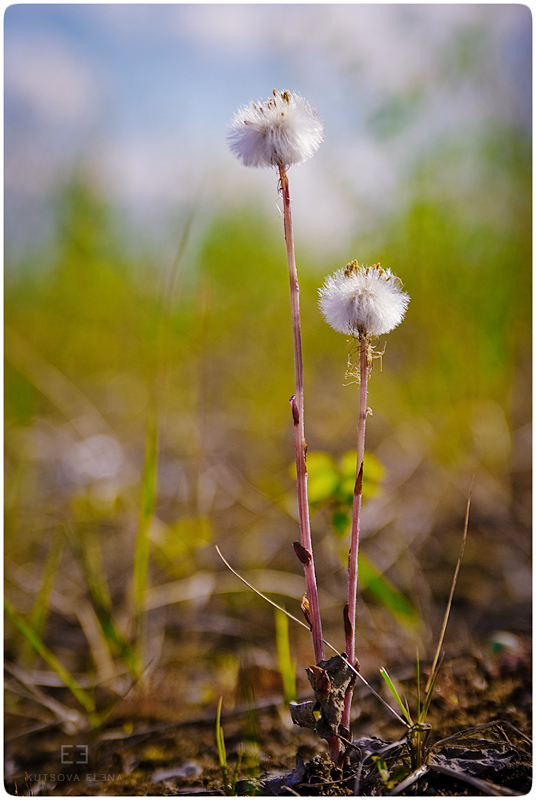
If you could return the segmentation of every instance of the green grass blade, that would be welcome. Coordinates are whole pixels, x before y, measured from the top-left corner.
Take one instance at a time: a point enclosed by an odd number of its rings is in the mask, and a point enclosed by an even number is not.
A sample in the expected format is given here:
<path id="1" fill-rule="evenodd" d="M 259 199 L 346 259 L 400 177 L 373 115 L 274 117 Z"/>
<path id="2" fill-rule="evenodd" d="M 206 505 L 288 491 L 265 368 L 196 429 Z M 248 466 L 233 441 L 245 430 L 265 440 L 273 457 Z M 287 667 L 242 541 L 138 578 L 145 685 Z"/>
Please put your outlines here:
<path id="1" fill-rule="evenodd" d="M 237 762 L 233 771 L 231 782 L 230 791 L 231 791 L 231 795 L 236 796 L 236 788 L 240 767 L 242 762 L 243 752 L 242 746 L 240 746 L 238 754 Z"/>
<path id="2" fill-rule="evenodd" d="M 440 655 L 449 618 L 455 590 L 467 539 L 472 490 L 473 481 L 472 480 L 467 501 L 462 542 L 459 555 L 454 574 L 449 597 L 440 635 L 431 670 L 425 689 L 426 693 L 430 690 L 431 684 L 437 680 L 436 668 Z"/>
<path id="3" fill-rule="evenodd" d="M 139 673 L 138 660 L 130 645 L 118 631 L 112 618 L 111 614 L 108 610 L 100 608 L 96 608 L 96 614 L 107 642 L 110 647 L 118 653 L 130 672 L 134 677 L 138 677 Z"/>
<path id="4" fill-rule="evenodd" d="M 63 666 L 56 657 L 44 644 L 34 631 L 18 614 L 6 598 L 4 604 L 5 609 L 12 621 L 18 629 L 26 638 L 35 650 L 58 676 L 86 711 L 93 725 L 97 722 L 95 714 L 95 705 L 93 699 L 86 691 L 81 688 L 73 677 Z"/>
<path id="5" fill-rule="evenodd" d="M 149 534 L 153 516 L 156 496 L 157 459 L 158 447 L 158 423 L 156 410 L 154 406 L 149 412 L 147 423 L 145 458 L 142 480 L 140 500 L 138 533 L 135 548 L 133 579 L 133 590 L 134 610 L 137 633 L 137 654 L 139 663 L 143 665 L 145 624 L 145 609 L 150 543 Z"/>
<path id="6" fill-rule="evenodd" d="M 77 549 L 81 556 L 86 577 L 90 591 L 94 600 L 99 607 L 110 610 L 112 606 L 111 598 L 103 567 L 100 540 L 98 534 L 93 531 L 87 532 L 83 531 L 78 535 Z"/>
<path id="7" fill-rule="evenodd" d="M 420 674 L 420 661 L 418 652 L 417 648 L 416 667 L 417 695 L 417 719 L 419 723 L 423 721 L 423 719 L 421 716 L 421 697 Z"/>
<path id="8" fill-rule="evenodd" d="M 296 664 L 291 660 L 289 633 L 289 623 L 287 615 L 278 609 L 275 609 L 276 645 L 278 657 L 278 663 L 283 685 L 283 691 L 285 703 L 295 702 L 297 697 L 296 690 Z"/>
<path id="9" fill-rule="evenodd" d="M 70 539 L 74 549 L 81 562 L 93 603 L 95 613 L 102 630 L 109 651 L 112 658 L 119 655 L 133 676 L 138 677 L 139 673 L 136 655 L 128 643 L 117 629 L 112 617 L 112 604 L 103 566 L 99 538 L 94 532 L 88 532 L 77 537 L 71 535 Z"/>
<path id="10" fill-rule="evenodd" d="M 385 668 L 381 667 L 380 672 L 402 712 L 408 722 L 412 727 L 413 723 L 410 715 L 408 710 L 400 697 L 398 692 L 392 681 Z"/>
<path id="11" fill-rule="evenodd" d="M 41 641 L 49 610 L 50 599 L 56 576 L 60 563 L 65 543 L 64 531 L 59 529 L 50 547 L 45 563 L 42 580 L 30 619 L 29 625 L 34 632 L 37 639 Z M 23 654 L 23 663 L 28 667 L 32 665 L 35 655 L 35 649 L 27 638 L 25 641 L 25 646 Z"/>
<path id="12" fill-rule="evenodd" d="M 224 735 L 221 725 L 221 714 L 223 697 L 220 697 L 218 704 L 216 720 L 216 739 L 220 768 L 222 775 L 225 793 L 228 794 L 229 789 L 228 784 L 228 771 L 226 753 Z"/>

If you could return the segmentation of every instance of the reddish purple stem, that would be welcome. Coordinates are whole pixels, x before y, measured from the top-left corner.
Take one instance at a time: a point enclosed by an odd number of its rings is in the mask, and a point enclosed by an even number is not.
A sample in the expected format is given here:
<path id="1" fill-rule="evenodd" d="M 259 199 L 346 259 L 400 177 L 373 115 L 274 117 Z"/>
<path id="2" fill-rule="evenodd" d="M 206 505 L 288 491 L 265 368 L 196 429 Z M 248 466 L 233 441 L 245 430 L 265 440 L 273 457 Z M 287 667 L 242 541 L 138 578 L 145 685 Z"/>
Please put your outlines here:
<path id="1" fill-rule="evenodd" d="M 294 343 L 295 377 L 295 395 L 291 400 L 294 428 L 297 475 L 298 505 L 302 547 L 311 556 L 302 560 L 305 578 L 315 662 L 317 664 L 324 659 L 324 649 L 311 537 L 307 488 L 307 474 L 306 459 L 307 447 L 304 430 L 303 364 L 299 304 L 299 285 L 295 257 L 292 227 L 288 178 L 285 168 L 279 167 L 280 185 L 284 208 L 284 227 L 289 274 L 292 323 Z"/>
<path id="2" fill-rule="evenodd" d="M 357 451 L 356 480 L 354 490 L 351 537 L 348 567 L 348 602 L 346 624 L 346 640 L 345 645 L 348 661 L 353 665 L 356 658 L 356 645 L 355 629 L 358 575 L 358 557 L 360 533 L 360 522 L 363 480 L 363 468 L 365 444 L 365 433 L 367 413 L 367 395 L 369 366 L 368 343 L 366 336 L 361 334 L 359 338 L 360 348 L 360 375 L 359 414 L 357 434 Z M 351 691 L 346 695 L 342 723 L 346 729 L 350 731 L 350 713 L 353 692 Z"/>

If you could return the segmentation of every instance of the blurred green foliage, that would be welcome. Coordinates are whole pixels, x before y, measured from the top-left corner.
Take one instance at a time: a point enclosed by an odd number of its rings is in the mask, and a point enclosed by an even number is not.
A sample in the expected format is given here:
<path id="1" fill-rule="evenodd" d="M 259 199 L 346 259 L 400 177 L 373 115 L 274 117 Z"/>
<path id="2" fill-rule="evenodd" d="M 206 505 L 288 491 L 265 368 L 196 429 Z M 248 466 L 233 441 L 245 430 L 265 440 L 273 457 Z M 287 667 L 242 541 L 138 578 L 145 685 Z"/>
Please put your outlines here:
<path id="1" fill-rule="evenodd" d="M 344 540 L 343 546 L 337 548 L 341 553 L 343 563 L 347 556 L 346 550 L 351 530 L 357 455 L 356 451 L 349 451 L 337 460 L 323 452 L 315 452 L 308 454 L 308 482 L 309 500 L 312 514 L 323 506 L 329 507 L 332 528 L 336 535 Z M 361 551 L 359 555 L 359 583 L 361 591 L 366 590 L 374 595 L 386 608 L 390 610 L 400 623 L 414 628 L 418 623 L 419 619 L 417 610 L 370 561 Z M 383 466 L 373 454 L 366 452 L 364 462 L 362 503 L 365 503 L 380 491 L 380 483 L 385 471 Z"/>
<path id="2" fill-rule="evenodd" d="M 174 524 L 166 527 L 161 536 L 153 537 L 154 557 L 165 573 L 171 577 L 183 578 L 194 573 L 196 568 L 196 556 L 199 550 L 206 548 L 214 539 L 213 526 L 209 517 L 203 516 L 182 516 Z"/>
<path id="3" fill-rule="evenodd" d="M 372 391 L 385 397 L 400 415 L 423 415 L 434 431 L 433 451 L 454 469 L 475 451 L 475 422 L 492 402 L 504 412 L 508 424 L 529 401 L 527 388 L 519 385 L 520 372 L 529 368 L 531 357 L 531 321 L 532 275 L 530 193 L 530 156 L 525 139 L 497 130 L 471 146 L 455 141 L 424 159 L 417 172 L 413 199 L 386 236 L 376 258 L 401 276 L 412 301 L 400 335 L 406 361 L 398 364 L 390 358 L 391 341 L 384 361 L 388 374 L 373 384 Z M 508 470 L 509 452 L 494 458 L 490 447 L 492 457 L 485 467 L 501 471 Z M 519 398 L 514 395 L 520 389 L 526 393 Z M 486 430 L 485 437 L 492 438 L 493 430 Z"/>
<path id="4" fill-rule="evenodd" d="M 59 198 L 56 235 L 40 254 L 5 266 L 5 544 L 8 591 L 17 595 L 21 613 L 34 614 L 33 637 L 45 636 L 50 581 L 71 569 L 70 556 L 51 550 L 60 522 L 68 521 L 70 548 L 98 609 L 105 636 L 133 668 L 128 623 L 118 628 L 111 608 L 130 604 L 141 487 L 145 488 L 138 599 L 143 595 L 149 530 L 151 524 L 150 583 L 184 578 L 207 564 L 206 548 L 214 539 L 232 541 L 239 556 L 263 566 L 258 514 L 248 517 L 243 487 L 274 508 L 281 508 L 293 485 L 288 470 L 294 458 L 288 397 L 293 393 L 293 362 L 287 274 L 281 220 L 265 218 L 253 208 L 226 210 L 211 220 L 198 242 L 189 244 L 170 270 L 155 267 L 159 260 L 121 237 L 113 212 L 86 181 L 75 177 Z M 409 422 L 427 454 L 451 470 L 478 464 L 500 478 L 510 475 L 513 430 L 530 420 L 531 310 L 531 233 L 529 151 L 512 132 L 498 131 L 470 154 L 460 143 L 426 156 L 416 168 L 406 203 L 373 235 L 358 235 L 348 258 L 368 263 L 380 262 L 400 276 L 411 299 L 406 321 L 389 336 L 384 356 L 375 361 L 368 401 L 374 412 L 368 428 L 365 495 L 376 493 L 384 468 L 373 454 L 381 437 Z M 329 507 L 333 530 L 343 536 L 348 526 L 355 473 L 356 386 L 346 381 L 347 343 L 324 324 L 317 307 L 317 291 L 326 274 L 342 264 L 318 264 L 298 247 L 305 372 L 306 429 L 309 446 L 309 490 L 313 510 Z M 401 619 L 414 620 L 415 611 L 386 575 L 382 576 L 362 553 L 361 580 Z M 101 434 L 120 446 L 116 469 L 80 462 L 80 445 Z M 159 418 L 158 464 L 153 446 L 148 479 L 142 480 L 147 419 L 154 407 Z M 39 597 L 25 601 L 16 568 L 27 569 L 43 589 Z M 461 184 L 450 177 L 465 159 L 481 178 Z M 220 485 L 225 485 L 227 504 L 213 504 Z"/>
<path id="5" fill-rule="evenodd" d="M 324 504 L 328 504 L 330 508 L 333 527 L 336 533 L 343 536 L 348 534 L 351 525 L 354 490 L 356 479 L 356 469 L 357 455 L 355 451 L 348 451 L 337 461 L 327 453 L 315 452 L 308 454 L 308 489 L 311 512 L 315 510 Z M 363 502 L 377 494 L 379 490 L 379 483 L 384 473 L 384 468 L 377 458 L 371 453 L 365 453 L 365 460 L 366 466 L 363 473 Z"/>
<path id="6" fill-rule="evenodd" d="M 289 619 L 283 611 L 276 607 L 275 613 L 276 648 L 277 650 L 279 671 L 282 679 L 284 703 L 288 704 L 297 701 L 296 680 L 296 662 L 292 659 L 291 654 L 289 631 Z"/>

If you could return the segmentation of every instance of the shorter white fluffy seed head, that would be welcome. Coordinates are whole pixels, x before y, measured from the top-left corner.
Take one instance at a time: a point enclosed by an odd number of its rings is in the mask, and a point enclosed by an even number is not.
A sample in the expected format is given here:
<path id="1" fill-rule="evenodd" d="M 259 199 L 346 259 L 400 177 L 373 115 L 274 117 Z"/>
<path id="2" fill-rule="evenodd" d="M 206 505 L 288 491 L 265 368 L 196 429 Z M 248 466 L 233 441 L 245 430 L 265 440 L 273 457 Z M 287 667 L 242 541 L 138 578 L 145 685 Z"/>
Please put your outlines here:
<path id="1" fill-rule="evenodd" d="M 231 151 L 248 167 L 269 167 L 273 166 L 286 168 L 293 164 L 300 164 L 312 156 L 321 144 L 323 137 L 323 125 L 316 112 L 308 102 L 299 95 L 284 91 L 280 93 L 274 89 L 273 96 L 266 101 L 250 104 L 238 110 L 232 120 L 228 137 Z"/>
<path id="2" fill-rule="evenodd" d="M 401 281 L 389 270 L 383 269 L 380 264 L 367 267 L 359 265 L 357 261 L 352 261 L 347 266 L 328 277 L 319 292 L 320 298 L 319 304 L 326 321 L 337 331 L 356 337 L 360 335 L 377 336 L 390 332 L 403 320 L 410 298 L 402 289 Z"/>

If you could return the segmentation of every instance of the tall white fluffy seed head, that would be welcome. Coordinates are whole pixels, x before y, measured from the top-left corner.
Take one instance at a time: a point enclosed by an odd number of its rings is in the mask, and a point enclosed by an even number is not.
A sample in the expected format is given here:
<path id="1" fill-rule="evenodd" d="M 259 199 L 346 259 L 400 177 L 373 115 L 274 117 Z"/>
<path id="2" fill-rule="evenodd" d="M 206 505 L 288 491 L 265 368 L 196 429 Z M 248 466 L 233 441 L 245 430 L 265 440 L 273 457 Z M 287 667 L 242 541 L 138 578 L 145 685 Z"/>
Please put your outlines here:
<path id="1" fill-rule="evenodd" d="M 291 165 L 302 163 L 312 156 L 321 144 L 323 137 L 323 125 L 314 108 L 299 95 L 285 91 L 279 92 L 274 89 L 272 97 L 265 101 L 250 104 L 240 109 L 232 119 L 228 138 L 231 150 L 246 167 L 269 167 L 273 166 L 287 168 Z"/>
<path id="2" fill-rule="evenodd" d="M 352 261 L 347 266 L 328 277 L 319 292 L 320 298 L 319 304 L 326 321 L 337 331 L 356 337 L 360 335 L 377 336 L 390 332 L 403 320 L 410 298 L 402 289 L 401 281 L 389 270 L 383 269 L 379 263 L 368 267 L 359 265 L 357 261 Z"/>

